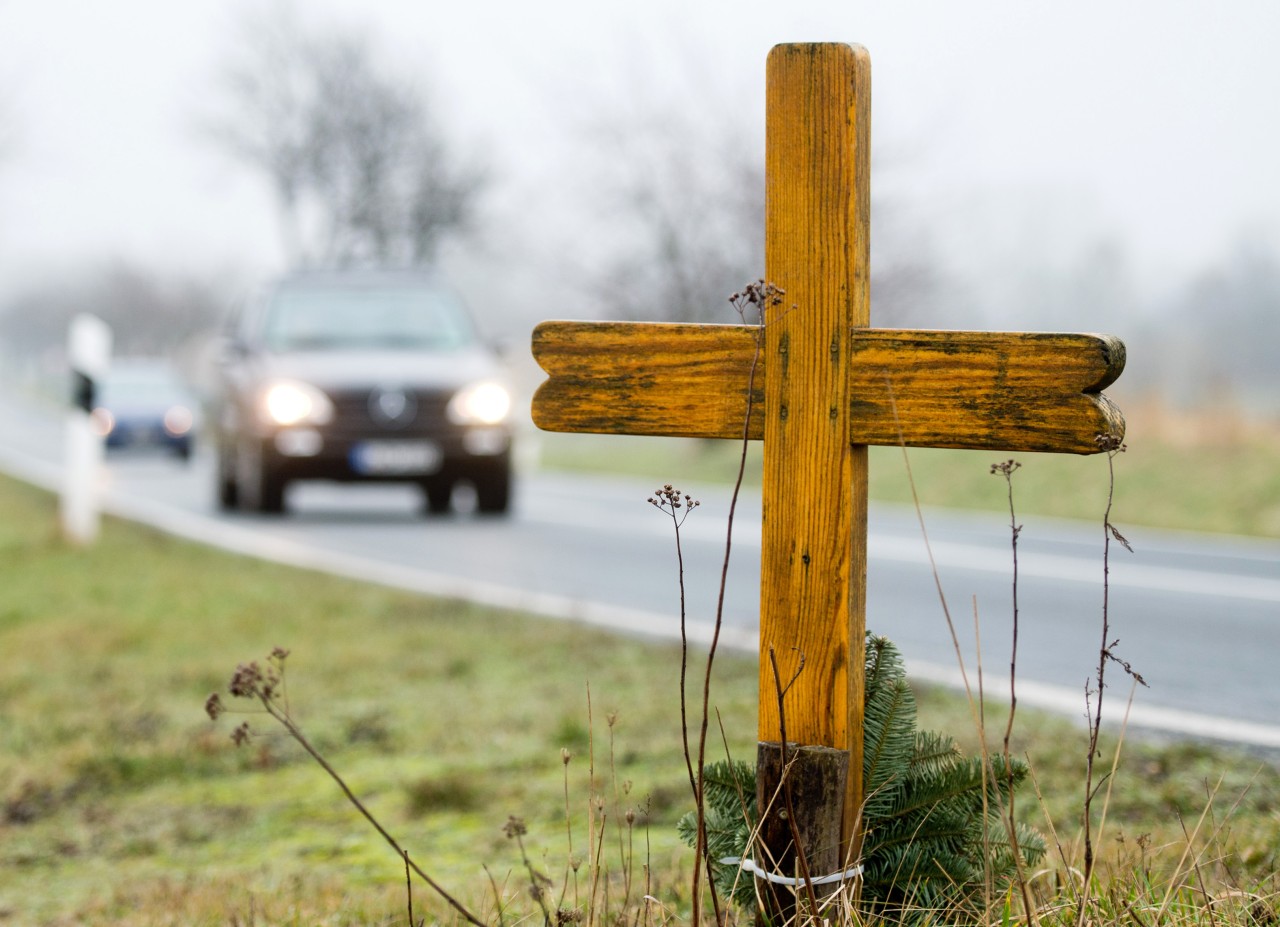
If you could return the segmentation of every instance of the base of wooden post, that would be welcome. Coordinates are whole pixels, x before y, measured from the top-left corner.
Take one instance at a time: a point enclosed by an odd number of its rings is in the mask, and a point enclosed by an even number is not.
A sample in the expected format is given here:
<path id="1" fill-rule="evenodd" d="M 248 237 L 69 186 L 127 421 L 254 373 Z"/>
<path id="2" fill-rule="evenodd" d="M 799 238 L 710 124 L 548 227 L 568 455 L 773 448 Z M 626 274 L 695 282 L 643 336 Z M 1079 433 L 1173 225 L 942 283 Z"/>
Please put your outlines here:
<path id="1" fill-rule="evenodd" d="M 753 856 L 759 870 L 791 879 L 817 879 L 843 870 L 847 865 L 841 854 L 841 823 L 849 759 L 848 752 L 826 747 L 787 743 L 785 754 L 779 742 L 758 743 L 757 768 L 757 806 L 760 812 L 760 832 Z M 792 919 L 798 906 L 807 907 L 808 890 L 802 885 L 779 884 L 758 878 L 759 896 L 763 901 L 758 922 L 785 923 Z M 813 894 L 819 902 L 842 886 L 839 882 L 814 887 Z"/>

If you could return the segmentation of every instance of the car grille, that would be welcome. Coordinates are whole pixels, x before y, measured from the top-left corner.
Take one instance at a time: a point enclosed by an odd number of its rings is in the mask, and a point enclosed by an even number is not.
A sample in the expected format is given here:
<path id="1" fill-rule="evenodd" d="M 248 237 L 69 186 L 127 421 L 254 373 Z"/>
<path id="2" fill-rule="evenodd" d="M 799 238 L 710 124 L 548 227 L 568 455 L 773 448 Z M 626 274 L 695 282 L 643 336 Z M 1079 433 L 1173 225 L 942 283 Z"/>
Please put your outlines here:
<path id="1" fill-rule="evenodd" d="M 448 427 L 446 409 L 453 391 L 413 389 L 391 390 L 363 389 L 329 393 L 334 405 L 334 419 L 332 426 L 335 430 L 358 433 L 387 431 L 437 432 Z"/>

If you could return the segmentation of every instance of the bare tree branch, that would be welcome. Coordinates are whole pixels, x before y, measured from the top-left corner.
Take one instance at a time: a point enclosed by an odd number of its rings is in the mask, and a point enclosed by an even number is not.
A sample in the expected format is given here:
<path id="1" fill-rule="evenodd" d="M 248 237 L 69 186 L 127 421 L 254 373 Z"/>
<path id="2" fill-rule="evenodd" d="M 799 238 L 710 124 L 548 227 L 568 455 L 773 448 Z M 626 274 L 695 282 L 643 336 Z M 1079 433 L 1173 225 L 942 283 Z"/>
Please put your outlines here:
<path id="1" fill-rule="evenodd" d="M 241 35 L 219 76 L 223 113 L 211 121 L 210 137 L 230 154 L 263 174 L 276 194 L 286 252 L 294 262 L 334 265 L 365 263 L 412 265 L 431 263 L 445 237 L 470 230 L 486 177 L 483 169 L 459 163 L 433 115 L 427 98 L 412 75 L 392 72 L 370 38 L 358 30 L 317 30 L 304 27 L 286 6 L 276 5 L 264 12 L 251 9 L 241 25 Z"/>

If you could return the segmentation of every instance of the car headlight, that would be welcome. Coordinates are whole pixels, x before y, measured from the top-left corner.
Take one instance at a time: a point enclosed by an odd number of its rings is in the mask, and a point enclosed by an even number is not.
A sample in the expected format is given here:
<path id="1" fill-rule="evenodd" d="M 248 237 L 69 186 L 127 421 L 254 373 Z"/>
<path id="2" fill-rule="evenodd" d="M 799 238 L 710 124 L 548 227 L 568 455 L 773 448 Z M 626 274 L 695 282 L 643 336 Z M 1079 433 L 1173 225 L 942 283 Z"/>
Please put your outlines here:
<path id="1" fill-rule="evenodd" d="M 90 417 L 90 425 L 93 432 L 96 436 L 105 438 L 114 430 L 116 422 L 114 415 L 107 408 L 99 406 L 92 410 Z"/>
<path id="2" fill-rule="evenodd" d="M 286 426 L 301 424 L 323 425 L 332 420 L 334 411 L 332 402 L 324 393 L 315 387 L 301 381 L 285 380 L 269 384 L 261 393 L 260 411 L 265 421 L 271 424 Z"/>
<path id="3" fill-rule="evenodd" d="M 174 405 L 167 409 L 163 417 L 163 427 L 168 434 L 173 437 L 181 437 L 191 431 L 194 425 L 194 413 L 186 407 L 181 405 Z"/>
<path id="4" fill-rule="evenodd" d="M 511 410 L 511 398 L 509 393 L 501 384 L 491 381 L 484 381 L 467 386 L 454 395 L 448 406 L 447 413 L 450 420 L 457 424 L 480 425 L 497 425 L 506 420 Z"/>

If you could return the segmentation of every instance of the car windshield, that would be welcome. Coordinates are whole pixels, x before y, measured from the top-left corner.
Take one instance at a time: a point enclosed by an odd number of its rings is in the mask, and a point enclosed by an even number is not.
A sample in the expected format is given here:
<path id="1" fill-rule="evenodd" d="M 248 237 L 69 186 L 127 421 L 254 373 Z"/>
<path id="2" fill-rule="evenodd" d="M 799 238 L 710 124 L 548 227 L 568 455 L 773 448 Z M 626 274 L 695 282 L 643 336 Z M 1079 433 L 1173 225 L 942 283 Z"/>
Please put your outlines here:
<path id="1" fill-rule="evenodd" d="M 284 287 L 276 292 L 267 311 L 263 332 L 264 344 L 271 352 L 356 349 L 455 350 L 475 340 L 468 316 L 459 301 L 446 290 L 420 286 L 354 287 L 315 287 Z"/>
<path id="2" fill-rule="evenodd" d="M 132 405 L 154 403 L 166 403 L 186 400 L 186 392 L 173 373 L 165 367 L 137 366 L 121 366 L 110 371 L 107 377 L 100 385 L 101 402 L 111 405 Z"/>

